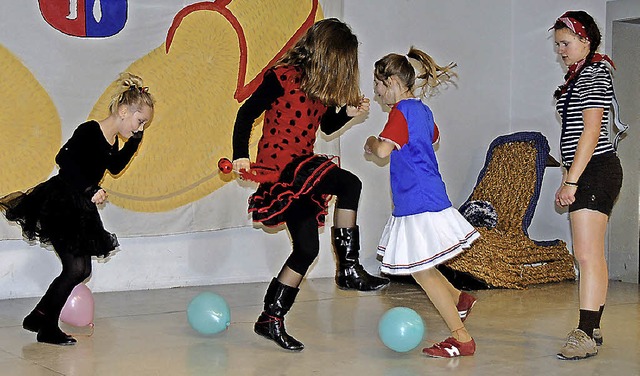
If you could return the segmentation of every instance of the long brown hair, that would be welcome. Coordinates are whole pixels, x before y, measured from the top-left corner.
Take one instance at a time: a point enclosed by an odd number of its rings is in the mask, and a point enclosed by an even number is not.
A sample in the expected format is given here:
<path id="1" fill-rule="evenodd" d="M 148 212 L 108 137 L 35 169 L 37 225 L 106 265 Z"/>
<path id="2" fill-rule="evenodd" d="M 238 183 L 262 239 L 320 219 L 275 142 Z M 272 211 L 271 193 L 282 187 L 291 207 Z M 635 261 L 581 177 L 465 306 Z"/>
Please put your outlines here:
<path id="1" fill-rule="evenodd" d="M 302 71 L 301 82 L 301 90 L 312 99 L 318 100 L 327 106 L 358 105 L 361 99 L 359 84 L 358 51 L 358 41 L 348 25 L 335 18 L 330 18 L 318 21 L 308 29 L 301 39 L 276 62 L 275 66 L 290 65 L 299 67 Z"/>

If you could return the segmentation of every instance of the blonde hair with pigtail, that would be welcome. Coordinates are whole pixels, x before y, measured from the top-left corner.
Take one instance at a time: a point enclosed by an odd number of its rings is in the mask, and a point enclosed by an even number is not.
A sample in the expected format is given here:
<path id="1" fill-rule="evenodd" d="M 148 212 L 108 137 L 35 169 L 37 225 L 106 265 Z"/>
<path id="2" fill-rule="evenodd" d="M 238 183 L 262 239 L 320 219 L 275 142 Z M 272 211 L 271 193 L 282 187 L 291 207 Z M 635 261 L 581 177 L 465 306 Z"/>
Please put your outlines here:
<path id="1" fill-rule="evenodd" d="M 146 105 L 153 109 L 154 107 L 154 100 L 149 92 L 149 88 L 145 86 L 141 77 L 127 72 L 122 72 L 117 81 L 115 91 L 111 98 L 109 106 L 109 110 L 111 114 L 115 114 L 117 112 L 120 105 L 139 107 Z"/>
<path id="2" fill-rule="evenodd" d="M 402 55 L 393 53 L 386 55 L 375 63 L 374 75 L 376 79 L 385 82 L 390 77 L 395 75 L 412 93 L 422 98 L 429 97 L 435 95 L 441 85 L 455 84 L 453 80 L 458 76 L 453 70 L 457 65 L 452 62 L 445 66 L 438 65 L 431 56 L 424 52 L 411 46 L 408 55 Z"/>

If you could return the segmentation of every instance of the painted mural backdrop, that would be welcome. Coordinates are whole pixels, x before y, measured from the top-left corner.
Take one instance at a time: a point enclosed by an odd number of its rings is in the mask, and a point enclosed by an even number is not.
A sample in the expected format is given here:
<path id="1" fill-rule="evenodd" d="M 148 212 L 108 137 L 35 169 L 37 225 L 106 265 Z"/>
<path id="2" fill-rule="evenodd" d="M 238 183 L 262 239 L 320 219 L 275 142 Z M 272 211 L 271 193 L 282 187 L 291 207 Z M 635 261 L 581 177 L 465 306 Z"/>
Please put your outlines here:
<path id="1" fill-rule="evenodd" d="M 259 84 L 262 74 L 321 14 L 317 0 L 231 0 L 199 2 L 177 8 L 173 0 L 140 1 L 114 0 L 39 0 L 37 6 L 0 5 L 0 84 L 0 129 L 3 135 L 0 139 L 0 195 L 28 188 L 56 173 L 55 154 L 79 123 L 87 119 L 101 119 L 107 116 L 108 96 L 118 73 L 125 70 L 142 76 L 157 100 L 155 116 L 136 158 L 120 178 L 107 176 L 101 185 L 110 193 L 109 204 L 101 209 L 106 227 L 122 235 L 157 235 L 244 226 L 250 224 L 246 211 L 246 199 L 254 187 L 240 185 L 228 176 L 219 174 L 215 166 L 219 158 L 232 156 L 231 135 L 237 109 Z M 20 232 L 3 220 L 0 224 L 0 238 L 17 238 Z M 337 146 L 330 143 L 324 146 L 327 151 L 337 153 Z M 21 28 L 31 35 L 9 29 Z M 253 149 L 260 134 L 254 134 Z"/>

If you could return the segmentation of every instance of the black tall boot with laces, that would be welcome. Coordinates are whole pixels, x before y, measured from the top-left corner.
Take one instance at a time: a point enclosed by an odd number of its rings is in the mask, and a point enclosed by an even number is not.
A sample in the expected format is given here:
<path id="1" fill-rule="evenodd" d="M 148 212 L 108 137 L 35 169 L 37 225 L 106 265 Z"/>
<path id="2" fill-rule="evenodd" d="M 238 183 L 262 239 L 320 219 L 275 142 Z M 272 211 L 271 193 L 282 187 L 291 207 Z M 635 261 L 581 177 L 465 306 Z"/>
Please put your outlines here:
<path id="1" fill-rule="evenodd" d="M 283 284 L 275 278 L 273 278 L 267 290 L 264 300 L 264 310 L 257 320 L 254 326 L 254 332 L 275 342 L 284 349 L 292 351 L 300 351 L 304 349 L 304 345 L 286 332 L 284 324 L 284 317 L 291 307 L 294 302 L 299 289 L 294 287 L 288 286 Z"/>

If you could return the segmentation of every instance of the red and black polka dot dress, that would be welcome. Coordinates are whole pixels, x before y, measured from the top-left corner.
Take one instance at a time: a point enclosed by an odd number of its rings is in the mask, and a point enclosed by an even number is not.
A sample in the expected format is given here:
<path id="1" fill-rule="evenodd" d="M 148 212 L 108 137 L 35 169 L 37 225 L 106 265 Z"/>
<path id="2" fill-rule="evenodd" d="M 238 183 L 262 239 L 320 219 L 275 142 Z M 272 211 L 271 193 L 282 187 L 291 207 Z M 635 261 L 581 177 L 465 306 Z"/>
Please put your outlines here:
<path id="1" fill-rule="evenodd" d="M 294 66 L 282 66 L 271 69 L 282 90 L 266 107 L 263 126 L 263 134 L 258 144 L 256 162 L 252 164 L 251 173 L 244 175 L 245 178 L 259 182 L 259 187 L 249 200 L 249 209 L 254 221 L 262 223 L 267 226 L 275 226 L 284 223 L 284 213 L 294 200 L 302 198 L 310 199 L 317 211 L 316 216 L 319 226 L 323 225 L 330 195 L 310 193 L 311 189 L 320 181 L 326 172 L 338 166 L 333 162 L 334 157 L 314 154 L 314 146 L 316 139 L 316 134 L 327 111 L 327 107 L 319 101 L 311 99 L 300 89 L 301 70 Z M 237 156 L 237 136 L 234 130 L 234 160 Z M 345 116 L 340 127 L 350 119 Z M 253 111 L 255 118 L 259 111 Z M 248 140 L 239 144 L 247 144 Z"/>
<path id="2" fill-rule="evenodd" d="M 263 128 L 263 135 L 258 145 L 258 152 L 256 160 L 257 165 L 268 167 L 281 172 L 287 164 L 297 157 L 312 155 L 316 138 L 316 134 L 322 117 L 327 109 L 323 104 L 318 101 L 309 99 L 300 89 L 300 70 L 296 67 L 281 67 L 273 70 L 284 91 L 284 95 L 276 99 L 271 108 L 265 114 Z"/>

